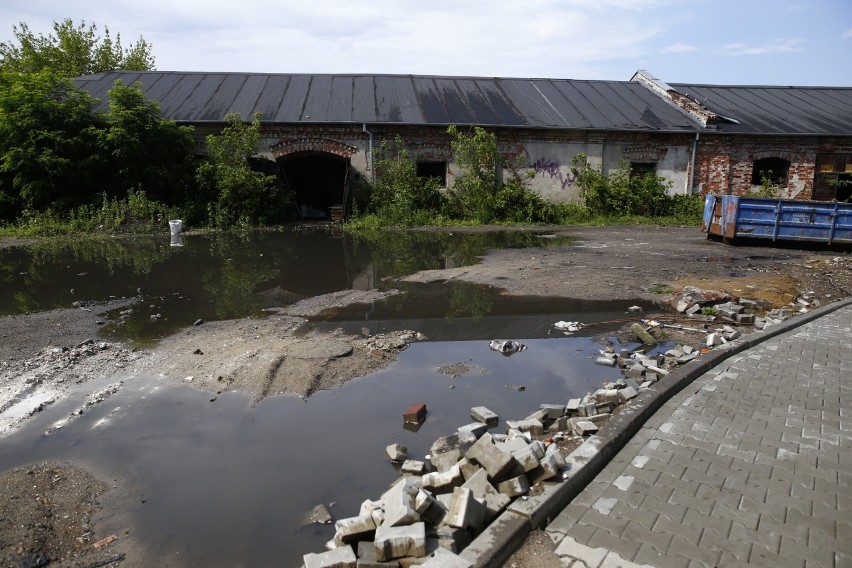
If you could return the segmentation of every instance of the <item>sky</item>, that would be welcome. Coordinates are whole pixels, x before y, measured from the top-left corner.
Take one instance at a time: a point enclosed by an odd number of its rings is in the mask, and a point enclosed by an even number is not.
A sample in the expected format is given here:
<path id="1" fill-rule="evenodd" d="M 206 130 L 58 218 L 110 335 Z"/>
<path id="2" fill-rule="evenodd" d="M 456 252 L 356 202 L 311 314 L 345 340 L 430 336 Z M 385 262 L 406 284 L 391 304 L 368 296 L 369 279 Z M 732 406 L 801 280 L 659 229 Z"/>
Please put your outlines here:
<path id="1" fill-rule="evenodd" d="M 297 0 L 104 0 L 0 0 L 0 42 L 14 41 L 13 27 L 23 21 L 34 34 L 50 34 L 53 22 L 67 18 L 108 27 L 112 35 L 119 33 L 125 47 L 142 36 L 151 44 L 157 70 L 286 73 L 399 74 L 466 76 L 627 80 L 640 68 L 668 83 L 852 86 L 852 0 Z"/>

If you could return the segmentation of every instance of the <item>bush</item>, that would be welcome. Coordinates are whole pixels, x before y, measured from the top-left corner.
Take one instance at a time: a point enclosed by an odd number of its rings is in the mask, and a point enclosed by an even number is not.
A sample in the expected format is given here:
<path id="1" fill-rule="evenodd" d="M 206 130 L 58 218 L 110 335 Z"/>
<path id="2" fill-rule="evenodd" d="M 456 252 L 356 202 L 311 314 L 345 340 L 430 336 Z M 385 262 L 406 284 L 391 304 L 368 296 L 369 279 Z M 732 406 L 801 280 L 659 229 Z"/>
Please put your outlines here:
<path id="1" fill-rule="evenodd" d="M 659 216 L 668 214 L 671 205 L 668 190 L 671 186 L 671 182 L 650 172 L 640 176 L 632 175 L 630 165 L 622 161 L 620 167 L 608 174 L 603 174 L 601 170 L 594 168 L 587 163 L 585 153 L 572 158 L 573 170 L 577 177 L 580 188 L 580 193 L 586 205 L 592 213 L 620 216 L 626 215 Z"/>

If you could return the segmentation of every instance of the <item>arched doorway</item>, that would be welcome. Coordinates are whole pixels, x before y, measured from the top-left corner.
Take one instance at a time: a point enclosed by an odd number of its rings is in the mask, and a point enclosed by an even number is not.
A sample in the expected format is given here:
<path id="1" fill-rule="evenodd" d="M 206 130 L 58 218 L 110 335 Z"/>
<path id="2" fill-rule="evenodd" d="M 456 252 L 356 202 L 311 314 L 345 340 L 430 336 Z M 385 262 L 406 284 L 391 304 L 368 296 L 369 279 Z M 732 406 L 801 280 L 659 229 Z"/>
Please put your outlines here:
<path id="1" fill-rule="evenodd" d="M 357 147 L 333 139 L 321 137 L 304 137 L 281 140 L 270 146 L 281 176 L 294 196 L 297 212 L 300 216 L 310 218 L 330 218 L 338 221 L 345 216 L 350 178 L 350 157 L 358 151 Z"/>
<path id="2" fill-rule="evenodd" d="M 331 218 L 343 213 L 348 177 L 349 160 L 332 154 L 317 152 L 301 152 L 283 157 L 278 160 L 280 174 L 293 194 L 299 216 L 309 218 Z"/>

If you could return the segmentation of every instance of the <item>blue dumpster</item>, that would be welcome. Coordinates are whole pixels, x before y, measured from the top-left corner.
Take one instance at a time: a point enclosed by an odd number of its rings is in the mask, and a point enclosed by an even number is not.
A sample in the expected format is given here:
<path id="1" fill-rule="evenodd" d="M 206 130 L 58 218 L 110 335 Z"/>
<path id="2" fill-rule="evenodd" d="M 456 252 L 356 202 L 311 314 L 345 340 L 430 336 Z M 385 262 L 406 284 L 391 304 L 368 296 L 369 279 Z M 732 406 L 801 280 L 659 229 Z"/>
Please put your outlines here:
<path id="1" fill-rule="evenodd" d="M 732 242 L 738 238 L 768 239 L 772 241 L 801 241 L 830 244 L 839 243 L 852 243 L 852 203 L 743 197 L 731 195 L 706 195 L 705 200 L 702 228 L 708 235 L 722 237 L 725 242 Z"/>

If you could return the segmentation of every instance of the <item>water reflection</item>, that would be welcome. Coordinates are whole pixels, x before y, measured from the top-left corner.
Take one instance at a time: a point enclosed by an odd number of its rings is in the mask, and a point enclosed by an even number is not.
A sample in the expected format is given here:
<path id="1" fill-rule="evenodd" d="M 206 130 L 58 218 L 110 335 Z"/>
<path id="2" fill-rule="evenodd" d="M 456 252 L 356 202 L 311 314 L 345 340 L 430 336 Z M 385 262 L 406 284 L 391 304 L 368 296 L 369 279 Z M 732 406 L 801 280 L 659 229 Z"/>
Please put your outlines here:
<path id="1" fill-rule="evenodd" d="M 192 324 L 196 319 L 213 320 L 262 315 L 264 308 L 285 306 L 316 295 L 350 289 L 388 288 L 396 278 L 422 270 L 473 264 L 490 249 L 511 247 L 560 246 L 566 239 L 542 239 L 539 235 L 523 232 L 466 233 L 392 232 L 350 234 L 322 227 L 302 227 L 297 230 L 220 233 L 205 235 L 172 235 L 169 241 L 159 237 L 98 238 L 40 242 L 29 246 L 0 249 L 0 316 L 72 306 L 76 302 L 95 302 L 117 297 L 136 298 L 134 306 L 110 313 L 104 334 L 118 339 L 145 344 Z M 487 314 L 493 308 L 493 298 L 473 287 L 454 286 L 452 300 L 442 316 L 456 317 Z"/>

